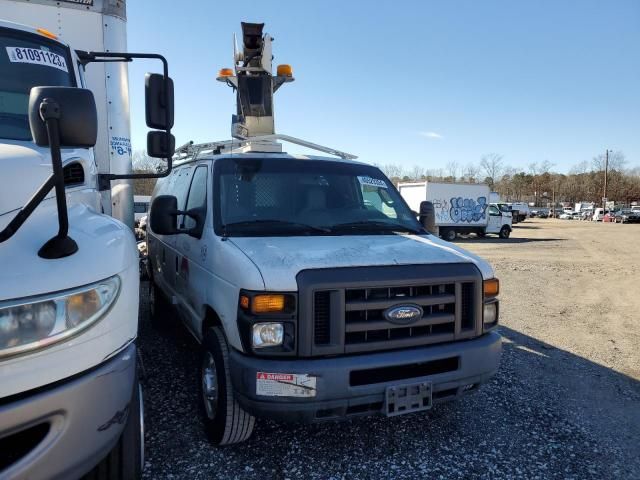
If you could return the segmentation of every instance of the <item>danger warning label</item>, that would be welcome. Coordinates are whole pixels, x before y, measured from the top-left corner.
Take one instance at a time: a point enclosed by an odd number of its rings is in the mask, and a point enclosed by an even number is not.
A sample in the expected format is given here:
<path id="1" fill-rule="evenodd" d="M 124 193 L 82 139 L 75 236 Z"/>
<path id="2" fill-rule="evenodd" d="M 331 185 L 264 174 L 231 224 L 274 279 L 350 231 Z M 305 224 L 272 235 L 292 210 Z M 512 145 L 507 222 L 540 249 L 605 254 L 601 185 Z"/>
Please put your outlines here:
<path id="1" fill-rule="evenodd" d="M 310 397 L 316 397 L 316 377 L 305 374 L 295 374 L 277 373 L 257 372 L 256 377 L 256 394 L 266 396 Z"/>

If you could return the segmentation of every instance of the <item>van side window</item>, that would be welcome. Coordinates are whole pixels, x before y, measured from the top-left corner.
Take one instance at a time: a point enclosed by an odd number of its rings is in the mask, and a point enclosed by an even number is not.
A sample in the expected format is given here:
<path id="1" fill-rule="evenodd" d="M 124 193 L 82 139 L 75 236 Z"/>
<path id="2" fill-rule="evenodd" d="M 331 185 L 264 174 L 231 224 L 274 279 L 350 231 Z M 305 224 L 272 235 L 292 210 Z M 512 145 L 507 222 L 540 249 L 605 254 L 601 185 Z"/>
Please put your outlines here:
<path id="1" fill-rule="evenodd" d="M 495 206 L 491 205 L 490 207 L 489 205 L 489 215 L 492 216 L 499 216 L 500 214 L 500 213 L 499 209 Z"/>
<path id="2" fill-rule="evenodd" d="M 186 204 L 185 210 L 189 210 L 195 208 L 204 208 L 206 212 L 207 184 L 207 166 L 200 166 L 196 168 L 192 179 L 188 197 Z M 194 219 L 185 215 L 183 222 L 184 224 L 184 228 L 194 228 L 196 224 Z"/>

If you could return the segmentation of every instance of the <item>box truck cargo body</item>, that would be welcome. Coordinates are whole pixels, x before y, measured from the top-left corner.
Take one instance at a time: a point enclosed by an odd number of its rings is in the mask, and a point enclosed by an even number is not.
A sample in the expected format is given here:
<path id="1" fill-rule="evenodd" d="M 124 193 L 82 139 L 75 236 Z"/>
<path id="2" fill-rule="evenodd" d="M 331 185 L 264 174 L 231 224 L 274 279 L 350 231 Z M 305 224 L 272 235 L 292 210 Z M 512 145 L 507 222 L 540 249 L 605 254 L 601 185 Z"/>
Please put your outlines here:
<path id="1" fill-rule="evenodd" d="M 456 238 L 456 234 L 475 233 L 482 237 L 488 233 L 497 234 L 507 239 L 511 231 L 511 215 L 507 212 L 502 211 L 495 205 L 489 204 L 490 190 L 489 185 L 479 184 L 465 184 L 426 182 L 402 183 L 398 185 L 399 192 L 413 211 L 420 212 L 420 203 L 427 201 L 432 203 L 435 211 L 435 221 L 441 236 L 450 241 Z"/>

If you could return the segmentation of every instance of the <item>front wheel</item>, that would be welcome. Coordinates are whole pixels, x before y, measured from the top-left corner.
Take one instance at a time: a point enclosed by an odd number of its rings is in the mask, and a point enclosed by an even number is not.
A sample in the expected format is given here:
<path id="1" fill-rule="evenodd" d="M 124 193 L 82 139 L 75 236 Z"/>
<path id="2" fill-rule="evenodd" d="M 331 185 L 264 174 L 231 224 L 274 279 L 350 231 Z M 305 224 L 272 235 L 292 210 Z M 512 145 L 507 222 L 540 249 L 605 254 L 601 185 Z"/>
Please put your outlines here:
<path id="1" fill-rule="evenodd" d="M 511 229 L 507 226 L 503 226 L 500 231 L 499 233 L 499 237 L 502 239 L 508 239 L 510 235 L 511 231 Z"/>
<path id="2" fill-rule="evenodd" d="M 220 327 L 212 327 L 206 332 L 203 341 L 204 349 L 200 373 L 202 402 L 204 408 L 205 424 L 208 437 L 216 445 L 220 446 L 243 442 L 251 436 L 255 422 L 255 418 L 240 406 L 234 396 L 231 382 L 229 366 L 229 348 L 223 332 Z"/>

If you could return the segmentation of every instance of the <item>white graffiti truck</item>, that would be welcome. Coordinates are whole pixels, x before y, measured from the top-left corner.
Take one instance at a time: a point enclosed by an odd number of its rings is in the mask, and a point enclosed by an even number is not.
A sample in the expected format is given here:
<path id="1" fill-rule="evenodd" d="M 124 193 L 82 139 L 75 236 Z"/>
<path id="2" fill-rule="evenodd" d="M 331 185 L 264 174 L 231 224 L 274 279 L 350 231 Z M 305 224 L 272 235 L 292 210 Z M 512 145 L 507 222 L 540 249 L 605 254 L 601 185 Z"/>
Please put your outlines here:
<path id="1" fill-rule="evenodd" d="M 474 233 L 482 237 L 488 234 L 497 234 L 501 238 L 509 238 L 511 231 L 511 214 L 500 209 L 497 205 L 489 203 L 491 193 L 488 185 L 480 184 L 446 183 L 430 182 L 415 182 L 411 183 L 399 183 L 398 188 L 401 195 L 413 211 L 419 212 L 421 202 L 426 201 L 433 203 L 435 218 L 435 224 L 439 231 L 439 235 L 446 240 L 453 241 L 458 234 Z"/>
<path id="2" fill-rule="evenodd" d="M 164 74 L 146 74 L 146 118 L 152 130 L 146 139 L 152 156 L 171 160 L 172 89 L 165 60 L 158 55 L 117 53 L 117 49 L 126 47 L 124 2 L 0 1 L 0 17 L 28 22 L 32 27 L 0 19 L 0 479 L 73 479 L 89 473 L 89 478 L 138 479 L 143 465 L 143 404 L 137 373 L 136 339 L 138 326 L 139 279 L 138 254 L 131 226 L 103 213 L 110 204 L 115 216 L 119 206 L 133 212 L 122 182 L 134 177 L 118 169 L 131 158 L 118 152 L 117 145 L 101 150 L 112 132 L 129 139 L 127 63 L 139 57 L 164 61 Z M 73 48 L 98 44 L 110 52 L 104 53 L 81 51 Z"/>
<path id="3" fill-rule="evenodd" d="M 235 53 L 235 69 L 222 69 L 218 79 L 234 87 L 237 97 L 237 112 L 232 121 L 233 140 L 179 147 L 173 174 L 158 182 L 151 202 L 148 244 L 152 283 L 152 313 L 158 323 L 182 321 L 202 346 L 199 396 L 208 433 L 215 445 L 238 443 L 250 437 L 256 417 L 270 417 L 287 421 L 322 422 L 364 415 L 398 415 L 429 409 L 436 403 L 455 399 L 474 391 L 497 372 L 502 344 L 495 327 L 498 321 L 498 282 L 489 263 L 426 232 L 388 179 L 374 166 L 354 161 L 354 155 L 274 132 L 273 91 L 293 79 L 290 66 L 280 65 L 272 75 L 271 36 L 262 33 L 263 24 L 244 24 L 242 49 Z M 286 153 L 281 142 L 294 143 L 326 154 L 322 156 Z"/>

